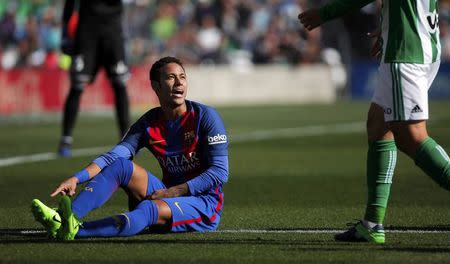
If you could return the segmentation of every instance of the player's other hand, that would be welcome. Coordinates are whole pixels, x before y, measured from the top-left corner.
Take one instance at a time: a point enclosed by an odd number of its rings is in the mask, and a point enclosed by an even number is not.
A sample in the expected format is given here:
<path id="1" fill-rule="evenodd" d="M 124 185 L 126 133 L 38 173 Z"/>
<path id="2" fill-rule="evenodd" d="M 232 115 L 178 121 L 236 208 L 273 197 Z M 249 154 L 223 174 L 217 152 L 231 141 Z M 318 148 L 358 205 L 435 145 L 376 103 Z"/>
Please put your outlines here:
<path id="1" fill-rule="evenodd" d="M 171 191 L 168 189 L 162 189 L 154 191 L 151 195 L 147 197 L 147 199 L 152 200 L 157 200 L 165 198 L 170 198 L 174 197 L 172 191 Z"/>
<path id="2" fill-rule="evenodd" d="M 75 177 L 72 177 L 64 181 L 51 193 L 51 197 L 53 197 L 59 194 L 65 195 L 72 196 L 75 194 L 76 188 L 78 181 L 79 180 Z"/>
<path id="3" fill-rule="evenodd" d="M 188 194 L 189 190 L 188 189 L 188 185 L 185 183 L 166 189 L 162 189 L 154 191 L 151 195 L 147 197 L 147 199 L 152 200 L 156 200 L 166 198 L 170 198 L 182 196 Z"/>
<path id="4" fill-rule="evenodd" d="M 323 24 L 323 21 L 320 15 L 319 10 L 320 9 L 315 8 L 311 9 L 299 14 L 298 18 L 305 28 L 309 31 L 310 31 L 319 26 Z"/>

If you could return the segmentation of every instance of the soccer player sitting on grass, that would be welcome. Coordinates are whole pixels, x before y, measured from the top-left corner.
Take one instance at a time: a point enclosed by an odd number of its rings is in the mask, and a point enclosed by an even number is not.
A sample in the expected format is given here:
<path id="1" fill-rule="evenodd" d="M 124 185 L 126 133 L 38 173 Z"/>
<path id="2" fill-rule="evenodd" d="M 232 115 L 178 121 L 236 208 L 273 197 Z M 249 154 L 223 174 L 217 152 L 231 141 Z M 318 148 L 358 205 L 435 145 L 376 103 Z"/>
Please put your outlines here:
<path id="1" fill-rule="evenodd" d="M 445 189 L 450 190 L 450 158 L 441 146 L 428 136 L 426 124 L 428 117 L 428 91 L 438 71 L 440 60 L 440 45 L 437 4 L 437 0 L 384 0 L 382 10 L 382 29 L 381 36 L 371 52 L 375 57 L 381 57 L 381 61 L 378 71 L 379 80 L 373 96 L 367 119 L 367 131 L 369 144 L 367 160 L 367 174 L 368 197 L 364 218 L 347 231 L 336 235 L 335 239 L 339 241 L 367 241 L 379 244 L 385 243 L 385 237 L 383 223 L 397 157 L 397 148 L 414 160 L 416 165 L 432 178 L 437 183 Z M 299 15 L 300 22 L 309 30 L 316 28 L 325 22 L 367 5 L 374 0 L 334 0 L 321 8 L 309 10 Z"/>
<path id="2" fill-rule="evenodd" d="M 187 92 L 187 82 L 185 70 L 178 58 L 164 57 L 153 64 L 150 71 L 151 85 L 158 97 L 161 106 L 150 110 L 134 123 L 119 144 L 94 160 L 85 168 L 60 184 L 50 196 L 63 194 L 57 210 L 51 209 L 35 198 L 32 202 L 31 209 L 34 216 L 46 229 L 50 237 L 55 237 L 62 240 L 70 240 L 81 237 L 98 237 L 129 236 L 137 234 L 147 227 L 154 226 L 165 231 L 179 232 L 192 231 L 212 231 L 218 228 L 223 206 L 223 197 L 222 186 L 228 179 L 228 143 L 224 125 L 219 115 L 213 108 L 185 99 Z M 125 190 L 129 198 L 129 212 L 95 221 L 80 222 L 89 212 L 103 205 L 120 186 Z M 163 173 L 162 181 L 132 161 L 133 156 L 144 146 L 151 151 L 158 161 Z M 68 197 L 75 194 L 77 184 L 89 182 L 73 201 Z"/>

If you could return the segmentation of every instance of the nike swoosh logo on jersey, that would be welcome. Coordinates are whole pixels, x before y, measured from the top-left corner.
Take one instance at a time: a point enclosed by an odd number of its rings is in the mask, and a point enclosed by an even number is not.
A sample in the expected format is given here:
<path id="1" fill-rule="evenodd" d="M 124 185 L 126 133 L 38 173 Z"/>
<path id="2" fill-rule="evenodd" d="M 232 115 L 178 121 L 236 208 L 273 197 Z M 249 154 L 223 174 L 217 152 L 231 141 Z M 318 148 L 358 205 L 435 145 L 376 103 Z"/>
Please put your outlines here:
<path id="1" fill-rule="evenodd" d="M 184 213 L 179 204 L 179 202 L 174 202 L 174 205 L 179 209 L 182 214 L 184 214 Z"/>

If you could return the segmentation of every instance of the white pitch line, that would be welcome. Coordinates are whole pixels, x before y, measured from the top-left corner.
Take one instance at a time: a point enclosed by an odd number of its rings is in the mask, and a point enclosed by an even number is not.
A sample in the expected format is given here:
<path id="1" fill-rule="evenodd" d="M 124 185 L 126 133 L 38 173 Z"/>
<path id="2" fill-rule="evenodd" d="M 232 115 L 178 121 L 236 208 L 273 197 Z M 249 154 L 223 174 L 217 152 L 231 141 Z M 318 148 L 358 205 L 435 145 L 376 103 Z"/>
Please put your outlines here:
<path id="1" fill-rule="evenodd" d="M 283 230 L 277 230 L 255 229 L 226 229 L 224 230 L 213 231 L 212 233 L 219 233 L 242 234 L 333 234 L 340 233 L 346 231 L 343 229 L 305 229 Z M 402 234 L 450 234 L 450 230 L 429 230 L 419 229 L 415 230 L 411 229 L 388 229 L 384 231 L 387 233 Z M 23 235 L 43 234 L 47 232 L 44 230 L 20 230 L 15 234 Z M 11 236 L 15 233 L 11 231 Z"/>
<path id="2" fill-rule="evenodd" d="M 266 234 L 264 233 L 271 234 L 289 234 L 293 233 L 304 234 L 330 234 L 341 233 L 347 230 L 341 229 L 343 230 L 337 229 L 309 229 L 287 230 L 275 230 L 253 229 L 238 229 L 236 230 L 219 230 L 214 232 L 221 233 L 245 233 Z M 450 230 L 423 230 L 419 229 L 415 230 L 401 229 L 386 229 L 385 231 L 386 233 L 409 234 L 450 234 Z"/>
<path id="3" fill-rule="evenodd" d="M 331 125 L 323 125 L 288 128 L 284 128 L 267 130 L 263 130 L 230 136 L 230 143 L 236 143 L 260 141 L 279 138 L 293 138 L 325 135 L 334 134 L 357 133 L 364 132 L 365 130 L 363 122 L 354 122 L 350 123 L 347 123 Z M 0 159 L 0 167 L 3 167 L 35 162 L 55 160 L 60 157 L 55 153 L 45 152 L 47 153 L 40 153 L 13 157 Z M 72 157 L 79 157 L 100 154 L 111 148 L 111 146 L 104 146 L 102 147 L 98 147 L 75 149 L 72 152 Z"/>
<path id="4" fill-rule="evenodd" d="M 8 158 L 0 159 L 0 167 L 3 167 L 34 162 L 55 160 L 60 157 L 55 153 L 45 152 L 47 153 L 41 153 L 14 157 Z M 76 157 L 100 154 L 112 147 L 103 146 L 105 147 L 94 147 L 90 148 L 76 149 L 72 150 L 72 157 Z"/>
<path id="5" fill-rule="evenodd" d="M 324 135 L 335 134 L 358 133 L 365 131 L 365 122 L 353 122 L 351 123 L 346 123 L 330 125 L 322 125 L 301 127 L 289 128 L 284 128 L 267 130 L 263 130 L 232 136 L 230 140 L 231 143 L 238 142 L 242 142 L 259 141 L 277 138 L 292 138 Z"/>

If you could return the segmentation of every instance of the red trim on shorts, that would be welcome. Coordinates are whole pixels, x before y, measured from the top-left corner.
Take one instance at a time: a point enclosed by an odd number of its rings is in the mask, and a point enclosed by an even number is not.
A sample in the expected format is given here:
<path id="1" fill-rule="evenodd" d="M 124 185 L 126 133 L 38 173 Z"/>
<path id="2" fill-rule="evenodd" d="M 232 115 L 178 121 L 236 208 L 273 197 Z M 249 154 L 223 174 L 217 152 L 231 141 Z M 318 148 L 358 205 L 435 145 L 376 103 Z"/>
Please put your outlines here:
<path id="1" fill-rule="evenodd" d="M 218 203 L 215 209 L 215 213 L 209 218 L 209 221 L 214 222 L 217 217 L 217 213 L 222 209 L 223 203 L 223 194 L 219 192 L 219 188 L 217 187 L 215 191 L 215 193 L 219 195 L 219 198 Z M 199 223 L 203 221 L 204 220 L 200 217 L 198 218 L 190 219 L 178 221 L 173 223 L 172 226 L 173 227 L 186 224 Z"/>

